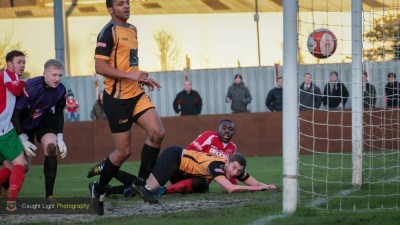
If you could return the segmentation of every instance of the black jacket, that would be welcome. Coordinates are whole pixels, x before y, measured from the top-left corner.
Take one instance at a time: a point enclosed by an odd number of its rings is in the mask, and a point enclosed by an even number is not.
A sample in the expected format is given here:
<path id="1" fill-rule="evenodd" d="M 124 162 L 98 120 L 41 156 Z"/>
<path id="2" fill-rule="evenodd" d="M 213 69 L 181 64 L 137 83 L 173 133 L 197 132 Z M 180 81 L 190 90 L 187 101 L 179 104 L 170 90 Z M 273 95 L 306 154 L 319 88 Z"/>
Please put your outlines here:
<path id="1" fill-rule="evenodd" d="M 266 104 L 267 108 L 271 111 L 282 111 L 283 107 L 282 102 L 283 104 L 283 90 L 284 89 L 275 87 L 276 88 L 271 89 L 268 94 L 266 100 Z"/>
<path id="2" fill-rule="evenodd" d="M 365 86 L 363 89 L 363 103 L 364 107 L 375 107 L 376 101 L 376 91 L 375 86 L 367 82 L 365 85 Z"/>
<path id="3" fill-rule="evenodd" d="M 309 85 L 311 86 L 306 89 L 305 88 L 304 82 L 303 82 L 300 87 L 300 95 L 299 93 L 300 101 L 299 110 L 310 109 L 316 109 L 320 108 L 322 101 L 322 95 L 319 87 L 312 83 Z"/>
<path id="4" fill-rule="evenodd" d="M 188 115 L 197 115 L 201 113 L 202 105 L 202 99 L 198 92 L 192 89 L 188 95 L 185 90 L 183 90 L 177 94 L 173 104 L 174 111 L 177 113 L 181 112 L 181 116 Z"/>
<path id="5" fill-rule="evenodd" d="M 396 80 L 393 84 L 391 83 L 387 83 L 385 87 L 385 91 L 387 102 L 387 107 L 399 107 L 400 105 L 399 103 L 400 99 L 400 82 L 399 84 Z"/>
<path id="6" fill-rule="evenodd" d="M 334 87 L 331 91 L 330 84 L 332 83 L 328 83 L 325 85 L 324 92 L 323 102 L 325 106 L 327 106 L 331 108 L 338 107 L 341 102 L 343 103 L 343 108 L 344 108 L 349 96 L 349 93 L 346 87 L 343 83 L 339 82 L 337 82 Z"/>

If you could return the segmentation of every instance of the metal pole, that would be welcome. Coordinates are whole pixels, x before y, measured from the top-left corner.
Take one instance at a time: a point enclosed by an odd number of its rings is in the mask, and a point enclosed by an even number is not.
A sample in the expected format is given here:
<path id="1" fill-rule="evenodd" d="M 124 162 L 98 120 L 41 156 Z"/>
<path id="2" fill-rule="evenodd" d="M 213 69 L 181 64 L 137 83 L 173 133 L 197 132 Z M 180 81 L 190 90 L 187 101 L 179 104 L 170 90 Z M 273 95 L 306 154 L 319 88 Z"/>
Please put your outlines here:
<path id="1" fill-rule="evenodd" d="M 352 169 L 353 167 L 352 176 L 352 184 L 358 186 L 362 184 L 362 155 L 363 129 L 362 125 L 363 119 L 363 110 L 362 87 L 362 0 L 352 0 L 352 92 L 351 96 L 352 104 L 352 162 L 353 160 Z"/>
<path id="2" fill-rule="evenodd" d="M 283 100 L 284 105 L 283 110 L 283 134 L 282 132 L 283 147 L 283 213 L 290 213 L 296 211 L 298 198 L 298 179 L 297 175 L 298 169 L 298 133 L 297 110 L 298 101 L 297 100 L 297 92 L 298 88 L 297 83 L 297 35 L 297 1 L 291 0 L 283 0 L 283 34 L 284 39 L 283 48 Z"/>
<path id="3" fill-rule="evenodd" d="M 258 65 L 261 66 L 260 46 L 259 29 L 259 22 L 258 5 L 258 0 L 255 0 L 255 11 L 254 20 L 256 23 L 257 36 L 258 52 Z"/>
<path id="4" fill-rule="evenodd" d="M 64 64 L 65 70 L 65 75 L 67 76 L 69 75 L 68 62 L 66 57 L 66 53 L 65 49 L 66 45 L 65 36 L 65 19 L 64 4 L 64 0 L 54 0 L 54 19 L 55 39 L 55 43 L 56 59 L 60 60 Z"/>

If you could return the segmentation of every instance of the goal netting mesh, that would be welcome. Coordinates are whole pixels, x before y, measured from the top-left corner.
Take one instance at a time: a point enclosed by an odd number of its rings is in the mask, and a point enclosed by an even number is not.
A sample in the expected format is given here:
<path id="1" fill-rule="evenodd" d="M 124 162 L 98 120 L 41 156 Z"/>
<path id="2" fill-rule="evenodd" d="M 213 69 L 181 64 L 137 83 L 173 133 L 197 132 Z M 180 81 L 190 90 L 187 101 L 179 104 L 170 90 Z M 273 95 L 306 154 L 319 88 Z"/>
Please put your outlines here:
<path id="1" fill-rule="evenodd" d="M 363 0 L 362 21 L 362 34 L 363 38 L 362 65 L 363 75 L 362 142 L 362 185 L 354 185 L 352 181 L 353 169 L 352 128 L 352 88 L 356 85 L 352 83 L 352 28 L 351 0 L 334 1 L 326 0 L 300 0 L 298 11 L 298 73 L 299 87 L 304 82 L 305 74 L 309 73 L 312 78 L 312 87 L 307 89 L 299 88 L 299 111 L 298 115 L 299 133 L 299 202 L 301 206 L 332 210 L 357 210 L 398 209 L 400 205 L 400 136 L 399 89 L 398 85 L 400 50 L 400 0 Z M 311 55 L 307 47 L 307 40 L 311 32 L 324 27 L 334 33 L 337 39 L 337 49 L 333 55 L 325 59 L 319 59 Z M 331 73 L 335 71 L 339 80 L 333 83 Z M 339 97 L 331 98 L 336 90 Z M 344 88 L 348 90 L 349 96 L 347 99 Z M 339 98 L 337 107 L 335 101 Z"/>

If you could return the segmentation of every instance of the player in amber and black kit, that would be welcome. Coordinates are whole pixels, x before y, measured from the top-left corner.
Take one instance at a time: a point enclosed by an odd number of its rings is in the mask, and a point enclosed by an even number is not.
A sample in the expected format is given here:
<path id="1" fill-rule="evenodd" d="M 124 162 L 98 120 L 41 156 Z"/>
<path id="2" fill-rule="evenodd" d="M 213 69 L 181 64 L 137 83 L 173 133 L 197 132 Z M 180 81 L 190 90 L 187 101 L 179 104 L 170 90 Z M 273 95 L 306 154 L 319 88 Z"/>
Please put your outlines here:
<path id="1" fill-rule="evenodd" d="M 201 134 L 190 144 L 185 149 L 209 153 L 213 155 L 228 158 L 236 152 L 236 145 L 231 140 L 235 133 L 235 125 L 233 121 L 226 119 L 219 122 L 217 131 L 206 131 Z M 158 195 L 164 194 L 181 193 L 204 192 L 208 190 L 209 182 L 203 178 L 195 177 L 191 177 L 178 173 L 170 179 L 172 184 L 164 188 L 160 189 Z M 135 175 L 119 170 L 113 177 L 124 184 L 120 186 L 107 186 L 107 194 L 123 194 L 127 197 L 134 195 L 134 193 L 130 193 L 130 189 L 127 189 L 134 180 L 138 179 Z M 98 175 L 100 175 L 104 167 L 104 160 L 91 168 L 88 172 L 88 178 Z M 237 184 L 236 178 L 231 180 L 232 184 Z"/>
<path id="2" fill-rule="evenodd" d="M 145 181 L 148 177 L 155 163 L 159 153 L 161 144 L 165 134 L 165 130 L 157 112 L 150 99 L 143 89 L 143 85 L 148 87 L 151 92 L 155 87 L 160 89 L 160 84 L 155 80 L 149 77 L 149 73 L 139 70 L 138 43 L 136 27 L 127 22 L 130 16 L 130 0 L 106 0 L 106 7 L 111 16 L 111 20 L 101 31 L 98 36 L 95 52 L 95 65 L 96 73 L 104 76 L 104 90 L 103 101 L 104 111 L 107 116 L 112 135 L 117 148 L 106 158 L 103 169 L 98 182 L 89 183 L 89 186 L 92 198 L 92 205 L 98 215 L 104 215 L 104 208 L 103 204 L 105 196 L 105 187 L 118 171 L 123 162 L 131 156 L 131 128 L 134 121 L 136 123 L 146 131 L 148 135 L 142 150 L 141 157 L 141 164 L 138 177 L 133 185 L 135 192 L 140 195 L 143 194 Z"/>
<path id="3" fill-rule="evenodd" d="M 150 196 L 169 180 L 175 173 L 184 173 L 191 176 L 214 180 L 226 191 L 230 193 L 244 191 L 252 191 L 271 190 L 276 189 L 276 185 L 268 185 L 257 181 L 253 178 L 245 171 L 246 161 L 242 155 L 238 154 L 234 154 L 227 159 L 223 157 L 215 156 L 207 153 L 187 150 L 179 147 L 169 147 L 162 152 L 152 172 L 147 180 L 145 185 L 146 195 L 141 196 L 146 202 L 153 203 L 151 199 L 146 196 Z M 247 185 L 235 185 L 230 182 L 231 178 L 236 178 Z"/>

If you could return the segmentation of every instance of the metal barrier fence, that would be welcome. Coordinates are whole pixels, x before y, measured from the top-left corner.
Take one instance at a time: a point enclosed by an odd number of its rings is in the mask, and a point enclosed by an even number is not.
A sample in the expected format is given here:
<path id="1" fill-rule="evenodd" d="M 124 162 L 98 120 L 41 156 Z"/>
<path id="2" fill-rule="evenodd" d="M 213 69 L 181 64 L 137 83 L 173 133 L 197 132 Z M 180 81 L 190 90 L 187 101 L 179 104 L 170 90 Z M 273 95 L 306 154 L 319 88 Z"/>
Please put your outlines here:
<path id="1" fill-rule="evenodd" d="M 234 81 L 234 75 L 240 73 L 243 77 L 243 81 L 249 89 L 253 99 L 247 108 L 252 112 L 264 112 L 268 111 L 265 104 L 268 91 L 275 86 L 275 68 L 272 66 L 268 67 L 227 68 L 219 69 L 195 70 L 189 70 L 188 78 L 192 83 L 192 88 L 200 93 L 203 100 L 203 104 L 202 115 L 215 114 L 224 114 L 231 113 L 230 104 L 225 102 L 225 98 L 228 88 Z M 149 92 L 149 94 L 161 117 L 175 116 L 172 104 L 177 93 L 183 90 L 184 75 L 184 71 L 171 71 L 167 72 L 154 72 L 149 75 L 159 81 L 162 87 L 160 91 Z M 81 121 L 90 120 L 90 111 L 97 98 L 97 94 L 95 90 L 95 80 L 94 76 L 86 76 L 76 77 L 72 76 L 65 79 L 64 83 L 67 88 L 72 90 L 80 104 L 79 112 Z M 338 72 L 340 80 L 345 83 L 351 94 L 351 64 L 344 63 L 338 64 L 300 65 L 298 75 L 300 85 L 303 81 L 303 76 L 305 72 L 312 72 L 314 83 L 319 86 L 322 92 L 325 85 L 329 80 L 329 73 L 334 70 Z M 394 72 L 398 75 L 399 61 L 391 61 L 389 62 L 377 62 L 365 64 L 364 67 L 368 71 L 370 82 L 375 84 L 377 88 L 377 96 L 383 96 L 384 88 L 386 81 L 386 75 L 390 72 Z M 377 104 L 378 107 L 383 107 L 383 98 L 378 97 Z M 99 76 L 99 90 L 103 89 L 102 76 Z M 351 102 L 350 100 L 346 107 L 351 107 Z M 281 67 L 278 72 L 281 74 Z"/>

